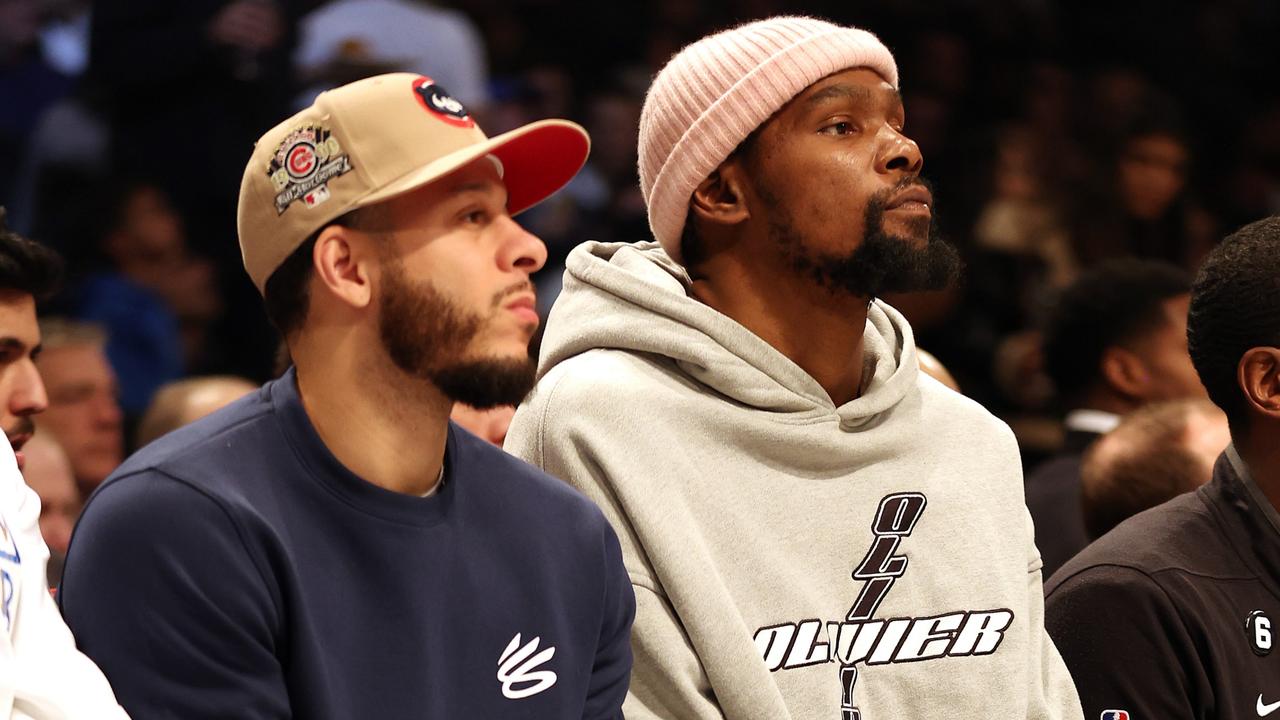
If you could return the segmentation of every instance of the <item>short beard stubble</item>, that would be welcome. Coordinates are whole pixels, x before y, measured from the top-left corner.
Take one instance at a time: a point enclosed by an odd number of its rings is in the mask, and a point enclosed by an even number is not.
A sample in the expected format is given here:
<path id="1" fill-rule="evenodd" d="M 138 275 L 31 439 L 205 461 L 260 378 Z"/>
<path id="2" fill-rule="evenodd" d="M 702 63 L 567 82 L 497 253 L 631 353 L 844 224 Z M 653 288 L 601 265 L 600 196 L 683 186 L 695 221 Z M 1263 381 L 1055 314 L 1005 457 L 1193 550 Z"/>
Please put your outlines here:
<path id="1" fill-rule="evenodd" d="M 536 363 L 533 358 L 467 357 L 473 341 L 484 331 L 488 316 L 468 311 L 452 302 L 437 290 L 430 281 L 413 281 L 408 278 L 401 259 L 384 257 L 382 301 L 379 319 L 379 332 L 382 345 L 394 364 L 409 375 L 430 381 L 449 398 L 482 410 L 504 405 L 517 405 L 534 386 Z M 506 289 L 494 295 L 489 316 L 499 311 L 502 299 L 528 284 L 522 283 L 518 287 Z"/>
<path id="2" fill-rule="evenodd" d="M 850 252 L 843 255 L 816 252 L 807 245 L 794 229 L 794 223 L 776 196 L 764 189 L 760 194 L 770 209 L 770 238 L 782 248 L 792 270 L 811 276 L 819 285 L 835 292 L 842 292 L 869 299 L 892 293 L 943 289 L 959 276 L 963 266 L 956 248 L 940 238 L 936 218 L 914 218 L 911 222 L 915 237 L 926 236 L 925 244 L 919 248 L 913 238 L 889 234 L 883 226 L 887 202 L 900 191 L 912 185 L 930 186 L 923 178 L 908 177 L 895 186 L 874 194 L 868 202 L 864 219 L 864 236 L 861 243 Z"/>

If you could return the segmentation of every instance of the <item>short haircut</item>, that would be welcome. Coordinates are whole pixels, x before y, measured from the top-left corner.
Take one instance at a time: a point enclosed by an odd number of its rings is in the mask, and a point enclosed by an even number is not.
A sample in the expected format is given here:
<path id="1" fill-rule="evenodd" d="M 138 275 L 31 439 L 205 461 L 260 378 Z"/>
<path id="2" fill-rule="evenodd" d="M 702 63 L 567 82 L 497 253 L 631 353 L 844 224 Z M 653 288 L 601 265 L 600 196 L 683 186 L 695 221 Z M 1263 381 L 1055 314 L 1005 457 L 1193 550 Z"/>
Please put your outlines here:
<path id="1" fill-rule="evenodd" d="M 58 290 L 62 275 L 63 264 L 56 252 L 46 246 L 23 237 L 7 228 L 4 208 L 0 207 L 0 291 L 15 291 L 31 295 L 38 301 L 47 300 Z"/>
<path id="2" fill-rule="evenodd" d="M 1123 259 L 1105 262 L 1082 275 L 1061 294 L 1049 314 L 1044 333 L 1044 354 L 1047 373 L 1057 389 L 1060 398 L 1070 404 L 1101 379 L 1101 362 L 1107 348 L 1123 346 L 1161 327 L 1167 320 L 1162 305 L 1165 301 L 1189 293 L 1190 275 L 1176 266 L 1160 261 Z"/>
<path id="3" fill-rule="evenodd" d="M 1081 467 L 1081 496 L 1085 527 L 1092 539 L 1098 538 L 1129 517 L 1197 488 L 1209 479 L 1202 458 L 1188 447 L 1188 425 L 1193 416 L 1222 418 L 1214 405 L 1206 400 L 1179 400 L 1149 404 L 1126 416 L 1115 429 L 1092 444 L 1083 459 Z"/>
<path id="4" fill-rule="evenodd" d="M 59 316 L 47 316 L 39 319 L 43 351 L 48 351 L 70 346 L 90 345 L 104 347 L 108 339 L 107 331 L 100 325 Z"/>
<path id="5" fill-rule="evenodd" d="M 380 215 L 376 205 L 352 210 L 325 224 L 314 232 L 295 249 L 267 279 L 263 293 L 265 310 L 269 320 L 281 334 L 286 337 L 301 328 L 309 309 L 309 283 L 314 273 L 312 260 L 316 243 L 321 233 L 327 228 L 334 225 L 360 230 L 371 230 L 376 216 Z"/>
<path id="6" fill-rule="evenodd" d="M 1222 241 L 1208 256 L 1193 283 L 1188 321 L 1188 345 L 1193 364 L 1212 401 L 1226 413 L 1233 434 L 1244 429 L 1247 421 L 1247 405 L 1237 379 L 1238 366 L 1245 352 L 1254 347 L 1280 347 L 1280 216 L 1273 216 L 1245 226 Z"/>

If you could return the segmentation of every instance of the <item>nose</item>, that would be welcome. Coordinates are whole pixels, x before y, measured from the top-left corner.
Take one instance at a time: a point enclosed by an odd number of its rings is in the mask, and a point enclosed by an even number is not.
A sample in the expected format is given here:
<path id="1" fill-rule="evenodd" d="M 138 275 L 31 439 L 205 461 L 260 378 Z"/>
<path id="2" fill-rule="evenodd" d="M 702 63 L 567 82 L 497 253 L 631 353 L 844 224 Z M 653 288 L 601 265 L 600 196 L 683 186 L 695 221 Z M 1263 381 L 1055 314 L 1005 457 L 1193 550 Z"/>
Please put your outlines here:
<path id="1" fill-rule="evenodd" d="M 104 393 L 96 401 L 96 410 L 95 415 L 96 419 L 101 426 L 114 428 L 120 426 L 123 421 L 123 414 L 118 402 L 113 394 Z"/>
<path id="2" fill-rule="evenodd" d="M 502 239 L 498 257 L 499 266 L 505 271 L 523 271 L 527 276 L 542 268 L 547 260 L 547 250 L 545 244 L 536 236 L 529 232 L 507 215 L 499 220 Z"/>
<path id="3" fill-rule="evenodd" d="M 16 416 L 23 416 L 36 414 L 44 411 L 48 405 L 48 400 L 46 390 L 35 364 L 29 359 L 23 359 L 15 370 L 20 374 L 16 379 L 10 399 L 10 412 Z"/>
<path id="4" fill-rule="evenodd" d="M 882 173 L 900 172 L 909 175 L 918 175 L 921 171 L 923 164 L 923 157 L 919 147 L 913 140 L 894 128 L 886 125 L 881 132 L 882 138 L 880 153 L 877 158 L 877 170 Z"/>

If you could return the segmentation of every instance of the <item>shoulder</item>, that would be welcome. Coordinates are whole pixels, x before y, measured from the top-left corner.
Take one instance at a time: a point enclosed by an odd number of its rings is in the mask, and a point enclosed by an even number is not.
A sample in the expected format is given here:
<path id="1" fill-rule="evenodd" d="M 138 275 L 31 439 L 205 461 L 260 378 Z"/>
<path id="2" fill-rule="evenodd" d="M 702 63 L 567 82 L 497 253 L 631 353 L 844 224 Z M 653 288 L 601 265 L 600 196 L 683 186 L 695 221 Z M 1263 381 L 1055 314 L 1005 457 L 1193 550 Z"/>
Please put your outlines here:
<path id="1" fill-rule="evenodd" d="M 1107 577 L 1146 578 L 1160 585 L 1165 574 L 1194 575 L 1219 578 L 1248 577 L 1247 569 L 1241 567 L 1236 554 L 1231 550 L 1199 493 L 1192 492 L 1182 495 L 1130 518 L 1090 545 L 1064 565 L 1046 584 L 1046 593 L 1051 595 L 1065 588 L 1098 583 Z"/>
<path id="2" fill-rule="evenodd" d="M 208 470 L 229 469 L 242 462 L 251 462 L 255 459 L 243 449 L 246 444 L 263 444 L 262 430 L 275 422 L 268 388 L 264 387 L 203 418 L 159 438 L 130 456 L 104 483 L 104 487 L 119 478 L 146 471 L 152 471 L 194 482 Z"/>
<path id="3" fill-rule="evenodd" d="M 625 420 L 635 416 L 636 407 L 659 402 L 688 402 L 690 389 L 700 395 L 706 391 L 696 387 L 690 379 L 673 371 L 673 360 L 655 355 L 616 349 L 595 349 L 574 356 L 558 363 L 542 376 L 526 402 L 529 407 L 541 411 L 541 424 L 585 421 L 593 423 Z"/>
<path id="4" fill-rule="evenodd" d="M 921 371 L 917 379 L 917 388 L 921 406 L 922 424 L 925 431 L 939 442 L 951 441 L 970 444 L 976 441 L 985 445 L 994 445 L 1007 452 L 1018 453 L 1016 438 L 1008 425 L 976 401 L 947 387 Z"/>
<path id="5" fill-rule="evenodd" d="M 472 484 L 480 502 L 479 511 L 492 515 L 497 524 L 523 527 L 538 526 L 544 530 L 563 531 L 573 535 L 597 535 L 608 530 L 608 524 L 599 508 L 583 494 L 566 483 L 517 457 L 491 445 L 455 425 L 452 429 L 459 462 L 452 472 L 466 475 L 460 481 Z"/>

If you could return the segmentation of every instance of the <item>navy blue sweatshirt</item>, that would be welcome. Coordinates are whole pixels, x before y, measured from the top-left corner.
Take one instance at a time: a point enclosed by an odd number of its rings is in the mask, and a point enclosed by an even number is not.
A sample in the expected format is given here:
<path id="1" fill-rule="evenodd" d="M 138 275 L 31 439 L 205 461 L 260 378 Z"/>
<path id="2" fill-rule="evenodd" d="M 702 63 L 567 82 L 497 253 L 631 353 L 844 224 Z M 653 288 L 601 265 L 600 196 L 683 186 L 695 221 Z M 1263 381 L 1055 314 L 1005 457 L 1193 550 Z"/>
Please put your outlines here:
<path id="1" fill-rule="evenodd" d="M 390 492 L 354 476 L 328 451 L 306 416 L 291 371 L 258 392 L 141 450 L 117 470 L 91 498 L 74 533 L 58 600 L 82 650 L 101 667 L 132 718 L 470 719 L 475 718 L 620 718 L 631 665 L 629 634 L 635 603 L 616 537 L 597 507 L 566 485 L 451 425 L 446 449 L 444 485 L 426 499 Z"/>

